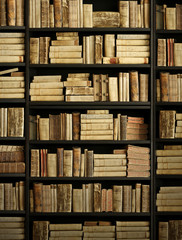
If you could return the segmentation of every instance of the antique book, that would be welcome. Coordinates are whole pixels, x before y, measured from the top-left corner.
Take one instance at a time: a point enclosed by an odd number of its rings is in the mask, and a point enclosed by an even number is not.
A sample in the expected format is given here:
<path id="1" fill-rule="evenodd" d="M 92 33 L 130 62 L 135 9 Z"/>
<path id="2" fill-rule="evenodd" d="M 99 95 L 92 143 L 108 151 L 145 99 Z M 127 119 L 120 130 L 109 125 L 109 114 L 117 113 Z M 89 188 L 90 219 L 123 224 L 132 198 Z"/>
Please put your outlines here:
<path id="1" fill-rule="evenodd" d="M 104 12 L 94 11 L 93 14 L 93 27 L 99 28 L 99 27 L 103 28 L 101 27 L 119 27 L 120 25 L 120 16 L 119 12 Z"/>
<path id="2" fill-rule="evenodd" d="M 158 39 L 158 43 L 157 54 L 157 66 L 166 66 L 166 39 Z"/>
<path id="3" fill-rule="evenodd" d="M 93 26 L 93 4 L 83 4 L 83 27 L 86 28 L 92 28 Z"/>
<path id="4" fill-rule="evenodd" d="M 176 111 L 160 111 L 159 128 L 159 134 L 160 138 L 174 138 L 175 124 L 175 119 Z"/>
<path id="5" fill-rule="evenodd" d="M 138 72 L 136 71 L 132 71 L 128 74 L 130 74 L 130 79 L 131 95 L 131 101 L 139 101 L 139 85 Z"/>
<path id="6" fill-rule="evenodd" d="M 167 7 L 165 12 L 166 14 L 166 29 L 169 30 L 175 30 L 176 28 L 176 8 Z"/>
<path id="7" fill-rule="evenodd" d="M 80 177 L 81 163 L 81 148 L 78 147 L 74 147 L 73 150 L 73 177 Z"/>
<path id="8" fill-rule="evenodd" d="M 182 19 L 181 21 L 182 15 L 182 4 L 176 4 L 176 28 L 177 30 L 181 30 L 182 28 Z"/>
<path id="9" fill-rule="evenodd" d="M 103 50 L 103 36 L 99 35 L 96 35 L 95 38 L 95 51 L 94 49 L 95 53 L 95 64 L 102 64 Z"/>
<path id="10" fill-rule="evenodd" d="M 137 1 L 129 1 L 129 26 L 130 28 L 134 28 L 138 27 L 137 20 Z"/>
<path id="11" fill-rule="evenodd" d="M 182 66 L 182 43 L 174 43 L 174 66 Z"/>
<path id="12" fill-rule="evenodd" d="M 161 94 L 161 101 L 165 101 L 168 102 L 169 100 L 169 89 L 168 91 L 169 87 L 168 81 L 169 77 L 169 73 L 165 72 L 161 72 L 160 74 L 160 78 Z"/>
<path id="13" fill-rule="evenodd" d="M 54 20 L 54 6 L 55 5 L 51 4 L 49 6 L 49 23 L 51 28 L 54 28 L 55 25 Z"/>
<path id="14" fill-rule="evenodd" d="M 16 24 L 16 1 L 14 0 L 8 0 L 7 3 L 7 20 L 8 26 L 15 26 Z"/>
<path id="15" fill-rule="evenodd" d="M 114 185 L 113 188 L 113 212 L 122 212 L 123 208 L 122 209 L 123 196 L 122 192 L 123 190 L 123 186 L 118 186 Z"/>
<path id="16" fill-rule="evenodd" d="M 49 140 L 49 118 L 39 118 L 39 134 L 40 132 L 39 140 Z"/>
<path id="17" fill-rule="evenodd" d="M 136 212 L 141 212 L 141 206 L 142 196 L 143 198 L 141 191 L 141 189 L 142 185 L 138 183 L 137 183 L 135 187 L 135 189 L 136 193 L 135 191 L 136 197 Z"/>
<path id="18" fill-rule="evenodd" d="M 73 212 L 82 212 L 82 189 L 73 189 Z"/>
<path id="19" fill-rule="evenodd" d="M 57 187 L 57 198 L 58 208 L 58 212 L 71 212 L 72 200 L 72 184 L 58 184 Z"/>
<path id="20" fill-rule="evenodd" d="M 63 166 L 63 175 L 66 177 L 72 177 L 73 171 L 73 151 L 71 150 L 64 150 L 64 154 L 63 159 L 64 157 Z"/>
<path id="21" fill-rule="evenodd" d="M 148 0 L 144 0 L 144 24 L 145 28 L 149 28 L 150 26 L 150 1 Z"/>
<path id="22" fill-rule="evenodd" d="M 23 137 L 24 135 L 24 109 L 22 108 L 8 108 L 8 123 L 7 121 L 8 135 L 10 137 Z"/>
<path id="23" fill-rule="evenodd" d="M 162 239 L 168 240 L 168 222 L 159 222 L 159 231 L 158 235 L 159 239 L 164 240 Z"/>
<path id="24" fill-rule="evenodd" d="M 35 183 L 33 184 L 34 198 L 34 208 L 35 212 L 42 212 L 43 200 L 43 199 L 42 196 L 43 198 L 42 192 L 43 194 L 42 188 L 43 190 L 43 184 L 41 183 Z"/>
<path id="25" fill-rule="evenodd" d="M 55 27 L 62 27 L 62 7 L 61 3 L 64 1 L 62 0 L 63 1 L 59 0 L 53 0 L 54 8 L 54 21 Z"/>
<path id="26" fill-rule="evenodd" d="M 38 64 L 39 62 L 39 38 L 30 38 L 30 64 Z"/>
<path id="27" fill-rule="evenodd" d="M 140 87 L 139 96 L 140 96 L 139 99 L 141 102 L 147 102 L 148 100 L 148 93 L 149 79 L 149 75 L 147 74 L 141 74 L 139 75 L 140 79 L 140 84 L 139 89 Z"/>
<path id="28" fill-rule="evenodd" d="M 94 212 L 101 212 L 101 196 L 102 192 L 101 188 L 101 184 L 97 183 L 94 183 Z"/>
<path id="29" fill-rule="evenodd" d="M 113 34 L 105 34 L 104 37 L 104 56 L 107 57 L 115 57 L 115 35 Z"/>
<path id="30" fill-rule="evenodd" d="M 123 28 L 129 28 L 129 5 L 130 1 L 119 1 L 119 5 L 120 19 L 120 27 Z"/>
<path id="31" fill-rule="evenodd" d="M 58 171 L 57 164 L 57 154 L 53 154 L 49 153 L 47 155 L 47 176 L 50 177 L 57 177 L 57 169 Z"/>
<path id="32" fill-rule="evenodd" d="M 115 77 L 109 77 L 109 101 L 118 101 L 118 79 Z"/>
<path id="33" fill-rule="evenodd" d="M 33 240 L 38 239 L 36 238 L 40 238 L 40 235 L 44 240 L 48 240 L 49 238 L 49 222 L 47 221 L 33 221 Z"/>
<path id="34" fill-rule="evenodd" d="M 49 114 L 49 140 L 60 140 L 61 138 L 61 117 L 59 113 L 59 115 L 55 115 Z"/>

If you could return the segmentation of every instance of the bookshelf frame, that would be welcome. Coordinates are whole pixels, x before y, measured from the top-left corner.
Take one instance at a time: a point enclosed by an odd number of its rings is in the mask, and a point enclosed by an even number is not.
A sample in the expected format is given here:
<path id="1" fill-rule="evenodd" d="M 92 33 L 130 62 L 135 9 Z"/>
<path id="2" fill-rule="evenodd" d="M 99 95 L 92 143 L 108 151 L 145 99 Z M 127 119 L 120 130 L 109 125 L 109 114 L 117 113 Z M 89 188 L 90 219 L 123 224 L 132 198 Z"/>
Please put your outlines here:
<path id="1" fill-rule="evenodd" d="M 0 144 L 21 144 L 25 146 L 26 174 L 0 174 L 0 181 L 5 182 L 25 180 L 25 211 L 0 211 L 0 216 L 25 216 L 26 240 L 32 239 L 32 221 L 37 220 L 43 220 L 73 222 L 82 222 L 85 220 L 94 220 L 125 221 L 149 220 L 151 224 L 151 240 L 156 240 L 158 232 L 158 221 L 162 219 L 180 219 L 182 213 L 174 212 L 157 213 L 155 203 L 158 184 L 166 185 L 166 181 L 178 182 L 182 179 L 182 175 L 156 175 L 156 158 L 155 151 L 160 144 L 173 143 L 175 144 L 182 143 L 182 139 L 161 139 L 157 138 L 157 111 L 166 107 L 175 108 L 175 106 L 181 107 L 182 103 L 168 103 L 156 102 L 156 74 L 161 71 L 182 71 L 182 67 L 157 67 L 156 62 L 157 40 L 158 36 L 167 37 L 174 34 L 180 36 L 182 30 L 156 30 L 156 18 L 155 7 L 159 0 L 150 0 L 151 4 L 151 26 L 149 29 L 127 28 L 39 28 L 29 28 L 29 1 L 25 0 L 25 27 L 0 27 L 0 32 L 25 32 L 25 48 L 26 52 L 25 59 L 25 63 L 0 63 L 0 69 L 4 69 L 12 67 L 19 67 L 25 71 L 25 99 L 0 99 L 0 107 L 15 107 L 20 106 L 25 108 L 25 138 L 0 138 Z M 143 146 L 147 146 L 151 148 L 151 177 L 147 178 L 106 177 L 76 178 L 72 177 L 54 178 L 42 177 L 38 178 L 30 177 L 30 149 L 36 147 L 41 148 L 41 146 L 52 147 L 62 146 L 71 147 L 77 145 L 81 147 L 92 146 L 92 148 L 108 146 L 112 149 L 115 146 L 124 146 L 128 144 Z M 149 64 L 142 65 L 134 64 L 117 65 L 83 64 L 29 64 L 29 40 L 31 36 L 53 35 L 57 32 L 71 32 L 73 31 L 79 32 L 80 35 L 87 34 L 123 33 L 138 34 L 150 34 L 151 38 L 150 44 L 151 50 L 151 59 Z M 137 102 L 94 102 L 84 103 L 52 102 L 30 102 L 29 97 L 29 84 L 34 71 L 43 72 L 45 69 L 52 72 L 55 71 L 73 72 L 77 68 L 77 72 L 86 71 L 93 73 L 95 71 L 116 72 L 135 69 L 142 72 L 147 71 L 150 76 L 150 93 L 149 91 L 150 101 L 145 103 Z M 30 112 L 42 110 L 46 111 L 67 110 L 78 110 L 83 111 L 87 109 L 108 109 L 114 111 L 127 110 L 131 112 L 134 110 L 139 110 L 147 115 L 150 112 L 149 122 L 150 128 L 149 140 L 143 141 L 29 141 L 29 116 Z M 127 184 L 146 183 L 150 185 L 150 213 L 54 213 L 29 213 L 29 190 L 32 183 L 38 181 L 46 183 L 56 183 L 67 182 L 77 184 L 92 182 Z M 97 3 L 98 9 L 102 9 L 105 3 L 117 4 L 117 0 L 113 1 L 107 0 L 88 0 L 87 3 Z M 168 0 L 162 0 L 162 3 L 171 2 Z M 61 216 L 65 219 L 60 220 Z"/>

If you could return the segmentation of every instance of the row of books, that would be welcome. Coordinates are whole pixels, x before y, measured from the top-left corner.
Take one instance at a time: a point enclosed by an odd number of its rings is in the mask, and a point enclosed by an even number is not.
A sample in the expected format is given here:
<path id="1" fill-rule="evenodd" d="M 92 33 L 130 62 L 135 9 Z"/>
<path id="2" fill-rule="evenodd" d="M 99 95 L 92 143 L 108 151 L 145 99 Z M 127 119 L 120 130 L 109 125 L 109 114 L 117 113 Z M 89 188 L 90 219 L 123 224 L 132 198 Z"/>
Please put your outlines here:
<path id="1" fill-rule="evenodd" d="M 0 108 L 0 120 L 1 118 L 0 125 L 0 137 L 23 137 L 24 135 L 24 108 Z"/>
<path id="2" fill-rule="evenodd" d="M 157 101 L 160 102 L 160 101 L 165 102 L 181 102 L 182 100 L 182 74 L 171 74 L 168 72 L 160 72 L 160 79 L 157 79 Z"/>
<path id="3" fill-rule="evenodd" d="M 0 235 L 1 239 L 19 239 L 24 240 L 25 238 L 25 218 L 23 217 L 14 217 L 10 216 L 12 217 L 0 217 Z"/>
<path id="4" fill-rule="evenodd" d="M 182 4 L 176 4 L 176 7 L 168 7 L 166 4 L 160 5 L 157 4 L 156 7 L 156 28 L 158 29 L 175 30 L 182 30 L 182 24 L 181 20 L 182 16 Z"/>
<path id="5" fill-rule="evenodd" d="M 49 114 L 49 117 L 44 117 L 43 119 L 40 115 L 34 116 L 30 116 L 30 140 L 146 140 L 148 135 L 148 124 L 144 123 L 144 117 L 132 117 L 125 115 L 117 114 L 117 118 L 114 118 L 112 113 L 111 115 L 108 110 L 87 110 L 87 114 L 81 114 L 77 112 L 73 113 L 60 113 L 59 115 L 55 115 Z"/>
<path id="6" fill-rule="evenodd" d="M 157 168 L 156 173 L 159 174 L 182 174 L 182 145 L 164 145 L 164 149 L 156 151 L 157 161 Z"/>
<path id="7" fill-rule="evenodd" d="M 88 36 L 83 36 L 83 49 L 81 44 L 79 46 L 79 37 L 78 32 L 58 32 L 56 34 L 57 40 L 52 40 L 50 46 L 50 37 L 30 38 L 30 64 L 48 64 L 50 58 L 50 63 L 70 64 L 68 63 L 86 64 L 148 64 L 150 55 L 150 34 L 142 34 L 138 35 L 132 34 L 117 34 L 117 40 L 115 34 L 96 35 Z M 102 50 L 104 45 L 104 51 Z"/>
<path id="8" fill-rule="evenodd" d="M 0 173 L 25 173 L 25 165 L 24 152 L 24 148 L 23 146 L 7 145 L 0 145 Z"/>
<path id="9" fill-rule="evenodd" d="M 2 71 L 0 71 L 0 99 L 5 98 L 3 99 L 10 98 L 25 98 L 25 85 L 24 72 L 20 72 L 18 68 L 12 68 L 14 69 L 9 69 Z M 5 75 L 7 76 L 4 76 Z"/>
<path id="10" fill-rule="evenodd" d="M 182 221 L 182 220 L 170 220 L 167 222 L 168 221 L 159 222 L 158 226 L 159 232 L 158 237 L 159 235 L 159 239 L 176 239 L 174 238 L 178 239 L 181 238 Z"/>
<path id="11" fill-rule="evenodd" d="M 157 66 L 182 66 L 182 43 L 175 42 L 176 40 L 172 38 L 173 39 L 158 39 L 157 59 Z"/>
<path id="12" fill-rule="evenodd" d="M 161 110 L 159 116 L 159 132 L 160 138 L 182 138 L 182 114 L 180 113 L 176 113 L 176 111 L 174 110 Z"/>
<path id="13" fill-rule="evenodd" d="M 24 45 L 25 39 L 25 33 L 9 32 L 1 32 L 0 35 L 0 63 L 19 62 L 24 62 L 25 50 L 25 43 Z"/>
<path id="14" fill-rule="evenodd" d="M 73 150 L 66 150 L 63 148 L 58 148 L 56 153 L 48 153 L 48 149 L 31 149 L 31 177 L 92 177 L 115 176 L 146 177 L 150 176 L 150 149 L 146 147 L 141 147 L 129 145 L 124 149 L 114 149 L 112 154 L 97 154 L 92 150 L 84 149 L 83 152 L 85 153 L 81 153 L 81 148 L 77 147 L 73 147 Z"/>
<path id="15" fill-rule="evenodd" d="M 102 187 L 102 184 L 98 183 L 82 184 L 82 189 L 76 189 L 72 187 L 72 184 L 57 184 L 45 185 L 42 183 L 34 183 L 33 188 L 30 192 L 30 210 L 34 212 L 150 212 L 150 185 L 144 185 L 137 183 L 134 189 L 131 185 L 125 185 L 121 186 L 115 185 L 111 188 L 107 189 Z"/>
<path id="16" fill-rule="evenodd" d="M 35 0 L 31 0 L 29 4 L 30 9 L 29 22 L 29 27 L 34 28 L 47 28 L 60 27 L 67 28 L 90 28 L 105 27 L 112 28 L 110 27 L 135 28 L 150 28 L 150 0 L 141 0 L 139 5 L 137 1 L 119 1 L 119 12 L 103 11 L 93 11 L 93 4 L 83 4 L 83 0 L 55 1 L 54 0 L 52 5 L 49 0 L 44 0 L 41 4 L 41 1 L 39 0 L 36 3 Z"/>
<path id="17" fill-rule="evenodd" d="M 150 221 L 116 221 L 116 223 L 105 221 L 84 221 L 84 223 L 57 223 L 55 224 L 48 221 L 33 221 L 33 239 L 39 239 L 40 235 L 44 240 L 52 240 L 56 238 L 68 240 L 75 240 L 102 239 L 100 240 L 106 239 L 110 240 L 121 239 L 150 239 Z"/>
<path id="18" fill-rule="evenodd" d="M 165 212 L 172 212 L 176 211 L 177 212 L 181 212 L 182 210 L 182 196 L 181 192 L 182 188 L 181 186 L 162 186 L 164 187 L 160 187 L 159 194 L 158 192 L 156 201 L 157 211 L 160 212 L 162 211 Z"/>
<path id="19" fill-rule="evenodd" d="M 0 183 L 0 210 L 11 210 L 16 211 L 21 210 L 25 210 L 25 199 L 24 201 L 25 195 L 25 189 L 24 182 L 20 181 L 21 182 L 7 183 Z"/>
<path id="20" fill-rule="evenodd" d="M 0 10 L 0 26 L 24 26 L 24 0 L 3 0 L 5 1 L 1 1 Z"/>
<path id="21" fill-rule="evenodd" d="M 128 73 L 120 72 L 118 77 L 109 77 L 108 74 L 93 74 L 93 81 L 89 80 L 90 74 L 88 73 L 69 73 L 66 81 L 61 81 L 62 75 L 51 76 L 53 75 L 43 76 L 34 76 L 34 77 L 30 86 L 30 91 L 31 101 L 63 101 L 70 102 L 77 101 L 75 102 L 106 101 L 139 101 L 143 102 L 148 101 L 148 88 L 149 74 L 139 74 L 138 71 L 132 71 Z M 63 91 L 65 86 L 65 95 Z"/>

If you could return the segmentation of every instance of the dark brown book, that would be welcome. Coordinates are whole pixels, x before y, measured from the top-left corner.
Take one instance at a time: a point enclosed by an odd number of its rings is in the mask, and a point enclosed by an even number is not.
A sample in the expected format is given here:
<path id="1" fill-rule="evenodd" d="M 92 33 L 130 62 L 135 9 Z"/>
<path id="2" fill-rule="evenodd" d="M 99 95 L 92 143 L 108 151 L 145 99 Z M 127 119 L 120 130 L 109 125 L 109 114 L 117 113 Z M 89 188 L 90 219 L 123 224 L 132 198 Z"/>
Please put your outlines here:
<path id="1" fill-rule="evenodd" d="M 55 115 L 49 114 L 49 136 L 50 140 L 60 140 L 61 138 L 61 116 L 59 115 Z"/>
<path id="2" fill-rule="evenodd" d="M 34 221 L 33 224 L 33 240 L 39 240 L 37 239 L 48 240 L 49 238 L 49 222 L 47 221 Z"/>
<path id="3" fill-rule="evenodd" d="M 168 236 L 169 240 L 172 239 L 177 239 L 178 224 L 179 223 L 175 220 L 170 220 L 169 223 Z"/>
<path id="4" fill-rule="evenodd" d="M 158 43 L 157 56 L 157 66 L 166 66 L 166 39 L 158 39 Z"/>
<path id="5" fill-rule="evenodd" d="M 0 3 L 0 14 L 1 12 L 0 23 L 1 23 L 0 26 L 6 26 L 7 24 L 7 20 L 6 15 L 7 11 L 6 10 L 7 6 L 6 5 L 7 1 L 5 0 L 1 0 Z"/>
<path id="6" fill-rule="evenodd" d="M 31 177 L 40 177 L 40 150 L 38 149 L 31 149 Z"/>
<path id="7" fill-rule="evenodd" d="M 111 222 L 105 221 L 99 221 L 99 226 L 111 226 L 113 224 Z"/>
<path id="8" fill-rule="evenodd" d="M 24 108 L 8 108 L 8 137 L 23 137 L 24 135 Z"/>
<path id="9" fill-rule="evenodd" d="M 81 148 L 77 147 L 73 147 L 73 177 L 80 177 L 81 163 Z"/>
<path id="10" fill-rule="evenodd" d="M 132 186 L 128 185 L 129 186 L 125 185 L 123 187 L 123 212 L 131 212 L 132 202 L 132 196 L 131 198 L 132 192 Z"/>
<path id="11" fill-rule="evenodd" d="M 131 72 L 130 73 L 130 82 L 131 94 L 130 92 L 131 96 L 131 101 L 139 101 L 139 86 L 138 73 L 137 71 L 133 71 Z"/>
<path id="12" fill-rule="evenodd" d="M 88 160 L 87 165 L 87 170 L 88 176 L 86 177 L 93 177 L 93 167 L 94 155 L 93 151 L 88 151 L 88 157 L 87 162 Z"/>
<path id="13" fill-rule="evenodd" d="M 172 111 L 173 110 L 169 111 L 160 111 L 159 122 L 159 134 L 160 138 L 174 138 L 175 126 L 175 119 L 176 111 Z"/>
<path id="14" fill-rule="evenodd" d="M 94 183 L 94 212 L 101 212 L 101 195 L 102 197 L 101 185 L 100 183 Z"/>
<path id="15" fill-rule="evenodd" d="M 127 116 L 125 115 L 121 115 L 120 118 L 120 130 L 121 138 L 119 139 L 123 140 L 127 140 Z"/>
<path id="16" fill-rule="evenodd" d="M 64 28 L 68 28 L 69 24 L 69 9 L 68 8 L 69 0 L 62 0 L 62 24 L 63 28 L 66 27 Z"/>
<path id="17" fill-rule="evenodd" d="M 142 185 L 142 212 L 149 212 L 150 210 L 150 186 L 148 185 Z"/>
<path id="18" fill-rule="evenodd" d="M 103 50 L 103 36 L 99 35 L 96 35 L 95 38 L 95 64 L 102 64 Z"/>
<path id="19" fill-rule="evenodd" d="M 30 38 L 30 64 L 38 64 L 39 62 L 39 38 Z"/>
<path id="20" fill-rule="evenodd" d="M 98 222 L 96 221 L 84 221 L 84 226 L 97 226 Z"/>
<path id="21" fill-rule="evenodd" d="M 15 151 L 11 152 L 0 152 L 0 163 L 7 162 L 24 162 L 24 151 Z"/>
<path id="22" fill-rule="evenodd" d="M 34 198 L 34 208 L 35 212 L 42 212 L 43 200 L 43 184 L 41 183 L 35 183 L 33 184 Z"/>
<path id="23" fill-rule="evenodd" d="M 49 50 L 50 42 L 51 38 L 49 37 L 40 37 L 40 49 L 39 54 L 40 54 L 39 58 L 40 60 L 40 64 L 48 64 L 49 62 Z"/>
<path id="24" fill-rule="evenodd" d="M 48 28 L 49 26 L 49 19 L 50 21 L 49 16 L 49 0 L 42 0 L 41 3 L 41 24 L 42 28 Z"/>
<path id="25" fill-rule="evenodd" d="M 35 116 L 29 115 L 29 140 L 37 140 L 37 116 Z"/>
<path id="26" fill-rule="evenodd" d="M 63 169 L 64 155 L 64 149 L 62 148 L 57 148 L 57 159 L 58 173 L 58 177 L 63 177 Z"/>
<path id="27" fill-rule="evenodd" d="M 71 212 L 72 208 L 72 184 L 58 184 L 57 187 L 57 198 L 58 208 L 58 212 Z"/>
<path id="28" fill-rule="evenodd" d="M 25 163 L 21 162 L 17 162 L 19 163 L 0 163 L 0 173 L 25 173 Z"/>
<path id="29" fill-rule="evenodd" d="M 161 94 L 161 100 L 165 102 L 168 102 L 169 100 L 169 73 L 165 72 L 161 72 L 160 74 L 160 78 Z"/>
<path id="30" fill-rule="evenodd" d="M 74 113 L 73 111 L 72 115 L 73 127 L 73 140 L 80 140 L 80 113 Z"/>
<path id="31" fill-rule="evenodd" d="M 178 30 L 182 30 L 182 4 L 176 4 L 176 29 Z"/>
<path id="32" fill-rule="evenodd" d="M 55 27 L 62 27 L 62 16 L 61 12 L 62 14 L 61 0 L 53 0 L 54 8 L 54 17 Z"/>
<path id="33" fill-rule="evenodd" d="M 8 26 L 15 26 L 16 22 L 16 1 L 14 0 L 7 0 L 7 16 L 8 16 L 7 18 L 8 22 Z"/>

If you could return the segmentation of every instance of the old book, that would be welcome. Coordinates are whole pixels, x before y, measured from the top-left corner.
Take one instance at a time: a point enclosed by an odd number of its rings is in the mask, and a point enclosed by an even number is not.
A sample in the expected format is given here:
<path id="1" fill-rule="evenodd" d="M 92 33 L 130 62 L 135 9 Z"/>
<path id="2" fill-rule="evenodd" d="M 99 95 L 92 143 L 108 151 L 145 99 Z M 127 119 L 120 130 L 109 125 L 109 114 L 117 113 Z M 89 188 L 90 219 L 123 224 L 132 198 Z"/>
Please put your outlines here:
<path id="1" fill-rule="evenodd" d="M 138 27 L 137 22 L 137 1 L 130 1 L 129 4 L 129 26 L 130 28 L 134 28 Z"/>
<path id="2" fill-rule="evenodd" d="M 181 54 L 182 50 L 182 44 L 180 43 L 174 43 L 174 66 L 182 66 L 182 52 Z"/>
<path id="3" fill-rule="evenodd" d="M 8 108 L 8 123 L 7 121 L 8 135 L 10 137 L 23 137 L 24 135 L 24 109 L 22 108 Z"/>
<path id="4" fill-rule="evenodd" d="M 150 232 L 117 232 L 116 235 L 117 235 L 117 239 L 133 239 L 134 237 L 138 239 L 149 239 L 150 237 Z"/>
<path id="5" fill-rule="evenodd" d="M 88 177 L 92 177 L 93 175 L 93 168 L 94 160 L 93 151 L 88 151 L 87 156 L 87 175 Z M 90 136 L 89 137 L 90 139 Z"/>
<path id="6" fill-rule="evenodd" d="M 147 74 L 141 74 L 139 75 L 140 77 L 140 90 L 139 97 L 140 95 L 139 100 L 142 102 L 147 102 L 148 100 L 148 93 L 149 79 L 149 75 Z"/>
<path id="7" fill-rule="evenodd" d="M 94 183 L 94 212 L 101 212 L 101 196 L 102 192 L 101 188 L 101 184 L 97 183 Z"/>
<path id="8" fill-rule="evenodd" d="M 92 28 L 93 26 L 93 4 L 83 4 L 83 27 L 86 28 Z"/>
<path id="9" fill-rule="evenodd" d="M 79 140 L 80 138 L 80 113 L 72 113 L 73 119 L 73 140 Z"/>
<path id="10" fill-rule="evenodd" d="M 61 117 L 59 113 L 59 115 L 55 115 L 49 114 L 49 139 L 52 140 L 60 140 L 61 138 Z"/>
<path id="11" fill-rule="evenodd" d="M 40 118 L 39 121 L 39 125 L 40 139 L 38 140 L 49 140 L 49 118 Z"/>
<path id="12" fill-rule="evenodd" d="M 56 63 L 61 64 L 82 64 L 83 63 L 83 59 L 82 58 L 78 58 L 66 59 L 60 59 L 52 58 L 51 60 L 50 58 L 50 63 L 54 63 L 53 64 L 55 63 L 58 64 Z"/>
<path id="13" fill-rule="evenodd" d="M 176 8 L 167 7 L 165 11 L 166 17 L 166 29 L 169 30 L 175 30 L 176 28 Z"/>
<path id="14" fill-rule="evenodd" d="M 64 150 L 64 155 L 63 170 L 63 175 L 66 177 L 72 177 L 72 173 L 73 169 L 72 171 L 73 165 L 73 151 L 71 150 Z"/>
<path id="15" fill-rule="evenodd" d="M 175 121 L 175 117 L 176 111 L 160 111 L 159 130 L 160 132 L 160 138 L 174 138 Z"/>
<path id="16" fill-rule="evenodd" d="M 60 0 L 55 0 L 53 1 L 54 7 L 54 19 L 55 27 L 62 27 L 62 7 L 61 5 L 62 1 Z"/>
<path id="17" fill-rule="evenodd" d="M 157 56 L 157 66 L 166 66 L 166 39 L 158 39 L 158 43 Z"/>
<path id="18" fill-rule="evenodd" d="M 169 101 L 169 73 L 163 72 L 160 73 L 160 78 L 161 94 L 161 100 L 164 101 Z"/>
<path id="19" fill-rule="evenodd" d="M 31 177 L 38 177 L 40 176 L 39 167 L 39 158 L 40 158 L 39 154 L 39 150 L 37 149 L 31 149 Z"/>
<path id="20" fill-rule="evenodd" d="M 163 20 L 164 22 L 163 13 L 163 6 L 161 5 L 156 4 L 156 29 L 164 29 L 164 23 Z"/>
<path id="21" fill-rule="evenodd" d="M 136 189 L 132 189 L 132 207 L 131 212 L 136 212 Z M 118 229 L 120 227 L 117 227 L 117 231 Z"/>
<path id="22" fill-rule="evenodd" d="M 55 5 L 51 4 L 49 6 L 49 23 L 51 28 L 54 28 L 55 25 L 54 20 L 54 6 Z"/>
<path id="23" fill-rule="evenodd" d="M 141 189 L 142 185 L 140 184 L 136 184 L 136 185 L 135 189 L 136 187 L 135 191 L 136 189 L 135 195 L 136 193 L 136 212 L 141 212 L 141 202 L 142 198 Z"/>
<path id="24" fill-rule="evenodd" d="M 73 189 L 73 212 L 82 212 L 82 189 Z"/>
<path id="25" fill-rule="evenodd" d="M 106 212 L 112 212 L 113 210 L 113 190 L 112 189 L 108 189 L 106 195 Z"/>
<path id="26" fill-rule="evenodd" d="M 104 37 L 104 56 L 107 57 L 115 57 L 115 35 L 113 34 L 105 34 Z"/>
<path id="27" fill-rule="evenodd" d="M 130 72 L 130 79 L 131 95 L 131 101 L 139 101 L 139 83 L 138 76 L 138 72 L 134 71 Z"/>
<path id="28" fill-rule="evenodd" d="M 57 154 L 53 154 L 49 153 L 47 155 L 47 176 L 50 177 L 57 177 L 57 169 L 58 171 L 57 166 Z"/>
<path id="29" fill-rule="evenodd" d="M 168 222 L 159 222 L 159 231 L 158 236 L 160 240 L 168 240 Z"/>
<path id="30" fill-rule="evenodd" d="M 113 212 L 122 212 L 122 208 L 123 196 L 122 191 L 123 193 L 123 188 L 122 186 L 118 186 L 114 185 L 113 188 Z"/>
<path id="31" fill-rule="evenodd" d="M 123 188 L 123 212 L 131 212 L 131 210 L 132 204 L 131 206 L 132 194 L 131 196 L 132 192 L 132 186 L 126 185 L 124 185 Z"/>
<path id="32" fill-rule="evenodd" d="M 78 26 L 78 6 L 79 8 L 78 1 L 76 0 L 71 0 L 68 2 L 69 4 L 68 3 L 69 7 L 68 6 L 69 13 L 69 28 L 77 28 Z"/>
<path id="33" fill-rule="evenodd" d="M 6 2 L 5 0 L 2 0 L 0 5 L 1 19 L 0 18 L 1 22 L 0 21 L 1 24 L 0 25 L 3 26 L 7 26 L 7 15 L 6 17 L 7 14 L 6 7 L 7 9 Z"/>
<path id="34" fill-rule="evenodd" d="M 38 64 L 39 62 L 39 38 L 30 38 L 30 64 Z"/>
<path id="35" fill-rule="evenodd" d="M 78 148 L 74 147 L 73 150 L 73 177 L 80 177 L 81 163 L 81 148 Z"/>
<path id="36" fill-rule="evenodd" d="M 150 1 L 148 0 L 144 0 L 144 24 L 145 28 L 149 28 L 150 26 Z"/>
<path id="37" fill-rule="evenodd" d="M 57 196 L 58 196 L 57 200 L 58 198 L 58 212 L 71 212 L 72 200 L 72 184 L 58 184 L 57 187 L 58 187 L 57 192 L 58 190 Z"/>
<path id="38" fill-rule="evenodd" d="M 43 239 L 48 240 L 49 238 L 49 222 L 47 221 L 34 221 L 33 224 L 33 239 L 36 240 L 34 239 L 40 238 L 40 235 Z"/>
<path id="39" fill-rule="evenodd" d="M 93 14 L 93 27 L 102 27 L 100 28 L 105 27 L 119 27 L 120 25 L 120 16 L 119 12 L 104 12 L 94 11 Z"/>
<path id="40" fill-rule="evenodd" d="M 7 3 L 7 20 L 8 26 L 15 26 L 16 22 L 16 4 L 15 0 L 8 0 Z"/>
<path id="41" fill-rule="evenodd" d="M 109 101 L 118 101 L 118 81 L 117 77 L 109 77 Z"/>
<path id="42" fill-rule="evenodd" d="M 142 209 L 141 207 L 142 212 L 149 212 L 150 210 L 150 186 L 148 185 L 142 185 L 142 200 L 141 198 L 142 202 Z"/>
<path id="43" fill-rule="evenodd" d="M 148 64 L 149 63 L 149 59 L 147 58 L 134 58 L 130 57 L 132 58 L 128 57 L 128 58 L 123 57 L 119 57 L 119 64 Z"/>
<path id="44" fill-rule="evenodd" d="M 182 16 L 182 5 L 180 4 L 176 4 L 176 28 L 177 30 L 181 30 L 182 28 L 182 24 L 181 20 Z"/>
<path id="45" fill-rule="evenodd" d="M 112 58 L 108 57 L 103 57 L 103 64 L 119 64 L 119 58 L 117 57 L 110 57 Z"/>
<path id="46" fill-rule="evenodd" d="M 95 53 L 95 64 L 102 64 L 103 50 L 103 36 L 99 35 L 96 35 L 95 38 L 95 51 L 94 49 Z"/>
<path id="47" fill-rule="evenodd" d="M 64 154 L 64 149 L 62 148 L 57 148 L 57 162 L 58 174 L 57 172 L 58 176 L 59 177 L 63 177 L 63 168 Z"/>
<path id="48" fill-rule="evenodd" d="M 43 184 L 41 183 L 34 183 L 33 187 L 34 195 L 34 208 L 35 212 L 42 212 L 43 201 L 42 194 Z"/>
<path id="49" fill-rule="evenodd" d="M 40 37 L 40 42 L 39 61 L 40 64 L 48 64 L 48 61 L 50 57 L 51 57 L 49 53 L 50 37 Z"/>
<path id="50" fill-rule="evenodd" d="M 129 1 L 119 1 L 119 5 L 120 19 L 120 27 L 123 28 L 129 28 Z"/>

